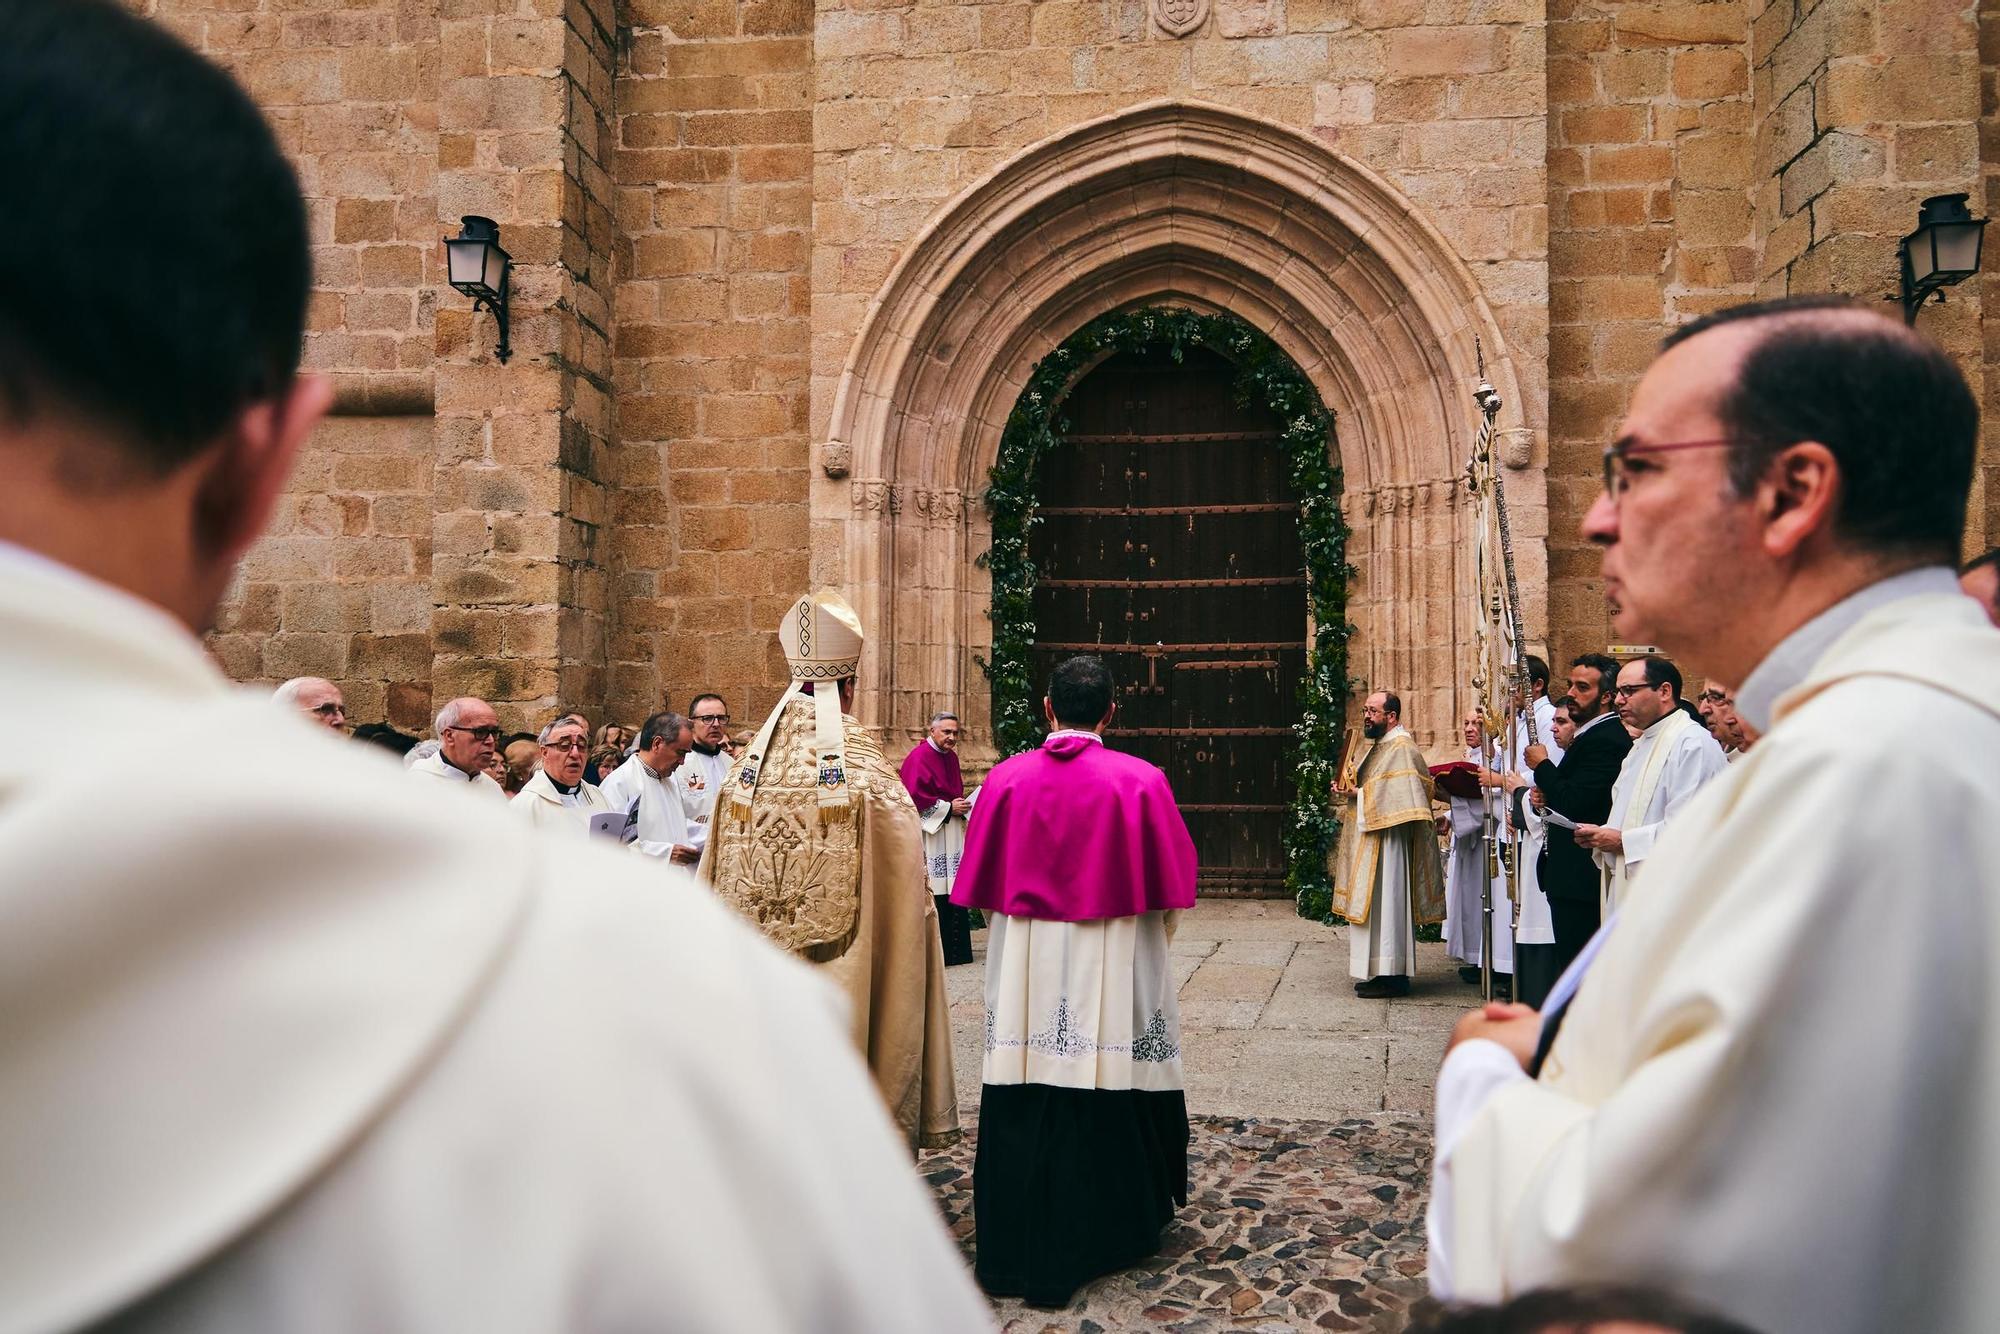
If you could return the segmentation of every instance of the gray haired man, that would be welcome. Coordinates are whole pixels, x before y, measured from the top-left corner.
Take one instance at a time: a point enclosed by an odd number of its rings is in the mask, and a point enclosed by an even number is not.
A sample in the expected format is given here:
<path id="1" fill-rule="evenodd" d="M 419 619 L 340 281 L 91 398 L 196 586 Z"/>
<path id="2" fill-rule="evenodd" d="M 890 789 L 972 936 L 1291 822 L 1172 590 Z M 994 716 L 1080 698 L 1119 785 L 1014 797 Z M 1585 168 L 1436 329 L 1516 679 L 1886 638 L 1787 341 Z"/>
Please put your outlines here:
<path id="1" fill-rule="evenodd" d="M 496 713 L 488 703 L 477 698 L 463 697 L 448 701 L 434 720 L 439 750 L 410 766 L 411 773 L 460 785 L 468 785 L 476 791 L 504 797 L 504 791 L 486 770 L 500 731 Z"/>

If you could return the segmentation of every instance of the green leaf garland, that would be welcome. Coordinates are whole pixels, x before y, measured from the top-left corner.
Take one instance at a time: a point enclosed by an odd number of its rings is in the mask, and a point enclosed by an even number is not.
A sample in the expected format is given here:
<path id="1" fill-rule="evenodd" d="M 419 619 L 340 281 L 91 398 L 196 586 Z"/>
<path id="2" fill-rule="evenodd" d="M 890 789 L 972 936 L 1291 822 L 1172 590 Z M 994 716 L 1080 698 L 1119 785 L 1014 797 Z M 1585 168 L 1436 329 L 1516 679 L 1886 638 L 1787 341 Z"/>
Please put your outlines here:
<path id="1" fill-rule="evenodd" d="M 993 532 L 991 547 L 977 562 L 992 575 L 993 654 L 978 661 L 991 683 L 995 740 L 1003 756 L 1038 746 L 1042 733 L 1029 661 L 1037 630 L 1031 616 L 1036 571 L 1029 554 L 1042 458 L 1063 445 L 1068 423 L 1058 410 L 1081 375 L 1108 354 L 1164 346 L 1177 362 L 1189 346 L 1211 348 L 1237 366 L 1234 395 L 1239 405 L 1266 404 L 1281 422 L 1292 491 L 1299 504 L 1299 532 L 1313 629 L 1306 670 L 1298 686 L 1299 718 L 1295 725 L 1295 792 L 1285 832 L 1286 882 L 1303 917 L 1332 922 L 1329 855 L 1336 845 L 1339 824 L 1330 802 L 1349 690 L 1347 588 L 1354 571 L 1345 559 L 1349 530 L 1340 511 L 1341 472 L 1330 445 L 1333 418 L 1299 368 L 1270 338 L 1235 317 L 1158 306 L 1102 316 L 1087 324 L 1038 362 L 1009 417 L 983 499 Z"/>

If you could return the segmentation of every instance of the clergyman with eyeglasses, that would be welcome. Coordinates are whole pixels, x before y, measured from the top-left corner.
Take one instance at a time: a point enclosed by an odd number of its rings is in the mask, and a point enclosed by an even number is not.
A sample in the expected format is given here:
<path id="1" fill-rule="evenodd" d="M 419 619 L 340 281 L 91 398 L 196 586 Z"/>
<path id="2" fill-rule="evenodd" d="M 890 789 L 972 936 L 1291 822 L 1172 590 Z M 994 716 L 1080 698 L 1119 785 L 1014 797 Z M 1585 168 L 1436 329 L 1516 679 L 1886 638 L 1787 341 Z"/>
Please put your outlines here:
<path id="1" fill-rule="evenodd" d="M 682 763 L 673 771 L 672 781 L 689 825 L 689 842 L 698 857 L 707 845 L 713 814 L 735 756 L 730 752 L 728 729 L 732 718 L 725 700 L 716 693 L 697 694 L 689 705 L 688 720 L 692 727 L 692 743 Z"/>
<path id="2" fill-rule="evenodd" d="M 347 716 L 343 695 L 337 685 L 323 678 L 307 676 L 285 681 L 273 691 L 273 701 L 285 707 L 296 709 L 310 721 L 340 733 L 345 733 Z"/>
<path id="3" fill-rule="evenodd" d="M 1589 848 L 1602 874 L 1602 914 L 1607 919 L 1618 910 L 1669 819 L 1686 806 L 1701 788 L 1727 766 L 1720 744 L 1682 704 L 1682 677 L 1674 662 L 1652 654 L 1622 664 L 1613 694 L 1615 707 L 1634 739 L 1621 764 L 1609 815 L 1602 824 L 1579 823 L 1572 836 L 1579 845 Z"/>
<path id="4" fill-rule="evenodd" d="M 409 767 L 412 774 L 467 786 L 481 792 L 504 797 L 504 790 L 489 774 L 488 767 L 500 730 L 496 713 L 487 702 L 470 696 L 450 700 L 437 714 L 434 726 L 440 749 Z"/>
<path id="5" fill-rule="evenodd" d="M 1428 1261 L 1434 1295 L 1488 1301 L 1531 1289 L 1643 1279 L 1770 1334 L 1991 1331 L 2000 1302 L 2000 1164 L 1993 1129 L 2000 1120 L 2000 916 L 1992 905 L 2000 874 L 2000 636 L 1957 581 L 1979 438 L 1979 400 L 1950 356 L 1922 333 L 1853 302 L 1813 296 L 1719 310 L 1674 333 L 1636 387 L 1613 452 L 1613 484 L 1585 516 L 1582 535 L 1600 547 L 1613 633 L 1658 647 L 1737 685 L 1736 710 L 1760 735 L 1753 751 L 1711 779 L 1653 840 L 1638 886 L 1541 1008 L 1493 1005 L 1459 1020 L 1438 1079 Z M 1629 700 L 1665 695 L 1628 665 Z"/>
<path id="6" fill-rule="evenodd" d="M 571 715 L 550 722 L 539 735 L 540 767 L 512 800 L 512 809 L 535 826 L 579 834 L 587 833 L 590 815 L 611 811 L 612 804 L 597 786 L 586 781 L 583 774 L 590 738 L 585 726 Z"/>

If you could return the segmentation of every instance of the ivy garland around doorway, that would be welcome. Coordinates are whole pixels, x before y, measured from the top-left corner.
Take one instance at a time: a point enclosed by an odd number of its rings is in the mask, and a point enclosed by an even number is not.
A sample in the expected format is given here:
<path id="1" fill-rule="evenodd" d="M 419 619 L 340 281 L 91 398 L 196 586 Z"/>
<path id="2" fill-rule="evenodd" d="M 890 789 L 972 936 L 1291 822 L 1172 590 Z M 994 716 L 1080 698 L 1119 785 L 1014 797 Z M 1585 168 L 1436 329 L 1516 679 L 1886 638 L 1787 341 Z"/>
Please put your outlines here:
<path id="1" fill-rule="evenodd" d="M 992 686 L 995 742 L 1004 756 L 1038 745 L 1042 733 L 1029 661 L 1036 630 L 1031 614 L 1036 571 L 1029 555 L 1029 535 L 1035 524 L 1040 460 L 1063 446 L 1068 423 L 1059 412 L 1074 383 L 1107 354 L 1163 347 L 1178 363 L 1189 346 L 1210 348 L 1235 364 L 1238 405 L 1265 404 L 1281 422 L 1291 487 L 1299 505 L 1299 530 L 1313 631 L 1305 672 L 1299 684 L 1295 794 L 1285 833 L 1286 883 L 1302 917 L 1332 920 L 1328 860 L 1339 830 L 1328 795 L 1335 779 L 1348 694 L 1347 645 L 1353 630 L 1346 616 L 1347 583 L 1354 572 L 1345 559 L 1349 531 L 1340 510 L 1341 472 L 1330 447 L 1333 418 L 1304 374 L 1270 338 L 1233 316 L 1159 307 L 1101 316 L 1083 327 L 1037 363 L 1007 422 L 984 496 L 993 542 L 978 562 L 991 573 L 992 658 L 979 660 Z"/>

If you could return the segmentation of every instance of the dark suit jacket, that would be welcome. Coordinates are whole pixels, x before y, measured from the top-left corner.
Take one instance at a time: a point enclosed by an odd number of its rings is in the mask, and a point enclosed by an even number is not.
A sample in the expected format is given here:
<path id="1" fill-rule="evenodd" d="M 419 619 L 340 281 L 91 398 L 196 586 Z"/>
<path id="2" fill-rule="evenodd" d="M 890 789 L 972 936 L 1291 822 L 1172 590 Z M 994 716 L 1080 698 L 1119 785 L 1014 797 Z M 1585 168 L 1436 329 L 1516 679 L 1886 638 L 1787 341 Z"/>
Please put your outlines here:
<path id="1" fill-rule="evenodd" d="M 1547 761 L 1535 767 L 1535 783 L 1543 792 L 1549 806 L 1579 824 L 1603 824 L 1612 807 L 1612 790 L 1632 741 L 1615 715 L 1577 736 L 1559 764 Z M 1590 850 L 1577 845 L 1568 830 L 1549 825 L 1540 870 L 1541 889 L 1552 899 L 1596 902 L 1600 892 L 1600 873 Z"/>

